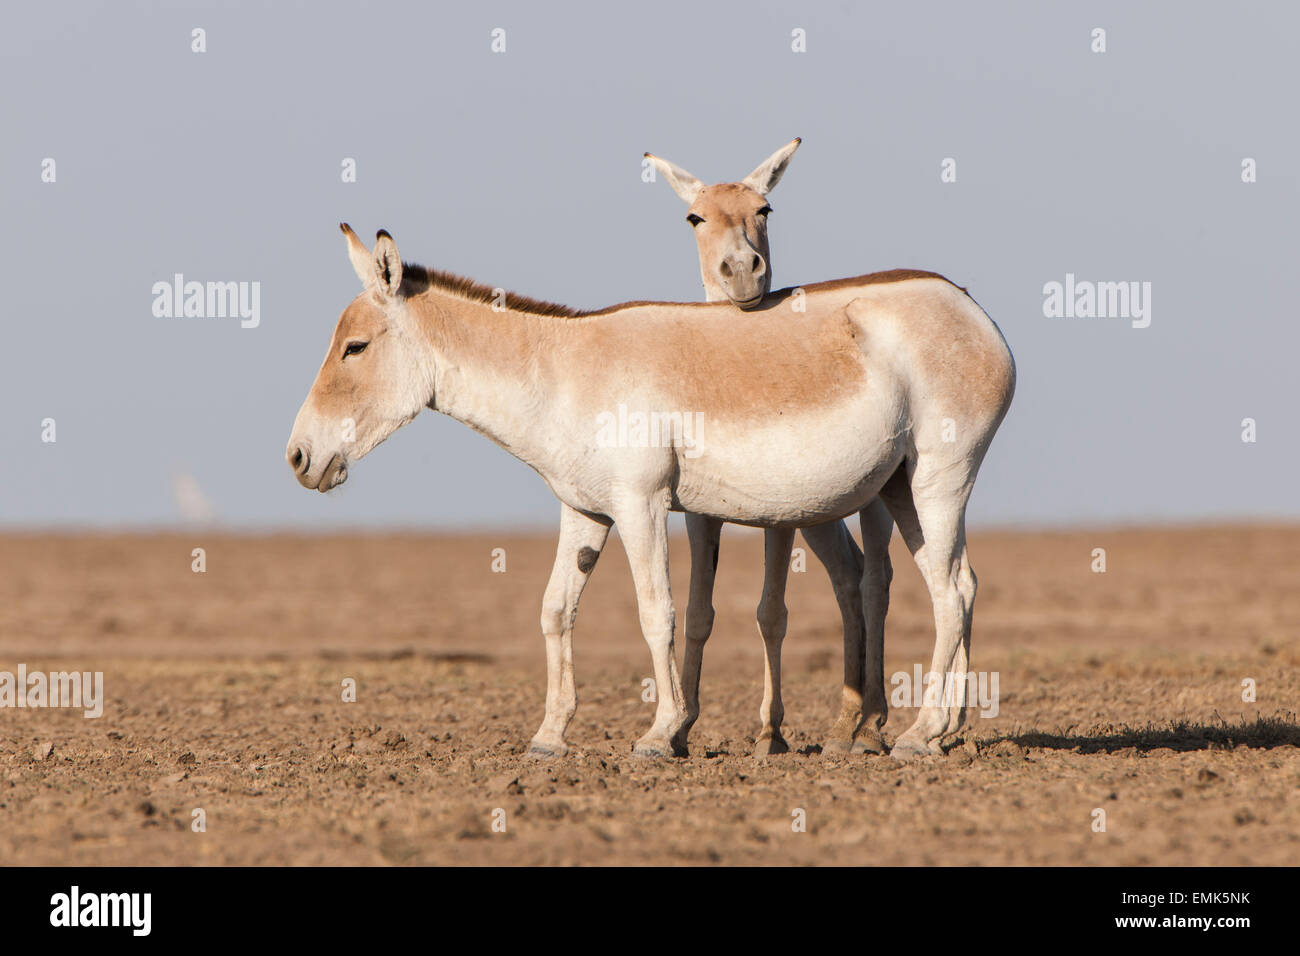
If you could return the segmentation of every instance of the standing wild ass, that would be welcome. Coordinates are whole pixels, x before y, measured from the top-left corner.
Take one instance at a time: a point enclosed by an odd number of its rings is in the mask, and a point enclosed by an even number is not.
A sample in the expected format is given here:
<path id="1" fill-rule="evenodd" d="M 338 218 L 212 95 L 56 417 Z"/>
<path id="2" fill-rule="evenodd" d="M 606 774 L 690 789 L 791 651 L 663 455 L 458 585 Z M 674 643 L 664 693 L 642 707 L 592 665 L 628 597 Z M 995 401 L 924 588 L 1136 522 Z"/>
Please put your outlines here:
<path id="1" fill-rule="evenodd" d="M 792 289 L 766 295 L 762 309 L 742 315 L 729 304 L 628 303 L 589 313 L 509 295 L 454 275 L 403 264 L 393 239 L 382 230 L 371 253 L 345 224 L 350 259 L 365 289 L 341 314 L 323 364 L 296 418 L 285 455 L 300 484 L 324 492 L 345 482 L 349 467 L 428 406 L 491 438 L 539 473 L 563 504 L 557 559 L 544 599 L 542 627 L 547 647 L 548 681 L 545 717 L 531 745 L 539 753 L 564 753 L 564 735 L 576 708 L 571 642 L 579 597 L 613 523 L 618 524 L 634 579 L 641 627 L 651 652 L 659 695 L 654 722 L 634 748 L 642 756 L 667 756 L 688 714 L 674 656 L 674 613 L 669 582 L 667 516 L 671 509 L 759 527 L 805 528 L 861 511 L 879 494 L 895 520 L 930 590 L 937 630 L 931 672 L 966 674 L 976 580 L 967 558 L 963 516 L 976 473 L 1014 392 L 1014 363 L 999 329 L 964 291 L 934 273 L 901 270 L 804 286 L 802 312 L 789 309 Z M 618 407 L 649 417 L 651 410 L 697 410 L 707 416 L 706 450 L 686 446 L 679 432 L 672 440 L 602 441 L 602 422 Z M 966 681 L 959 680 L 949 701 L 928 700 L 891 752 L 899 759 L 930 752 L 965 719 Z"/>
<path id="2" fill-rule="evenodd" d="M 823 745 L 823 752 L 884 752 L 882 732 L 888 712 L 883 670 L 883 634 L 892 572 L 888 549 L 894 521 L 878 498 L 860 513 L 865 559 L 842 520 L 803 529 L 804 538 L 827 570 L 843 620 L 844 668 L 840 714 Z M 798 137 L 771 155 L 742 181 L 708 186 L 681 168 L 649 153 L 644 154 L 689 208 L 687 217 L 697 243 L 702 281 L 708 302 L 730 302 L 746 312 L 757 307 L 771 288 L 772 265 L 768 239 L 769 193 L 778 184 L 801 141 Z M 785 597 L 794 529 L 769 528 L 765 530 L 765 576 L 757 616 L 765 652 L 765 682 L 760 714 L 762 728 L 754 746 L 757 756 L 789 750 L 780 732 L 784 712 L 780 684 L 782 643 L 786 633 L 787 611 Z M 685 515 L 691 554 L 691 576 L 685 628 L 686 645 L 682 677 L 687 706 L 687 730 L 699 715 L 698 693 L 704 645 L 711 633 L 714 616 L 712 601 L 722 522 L 709 516 Z"/>

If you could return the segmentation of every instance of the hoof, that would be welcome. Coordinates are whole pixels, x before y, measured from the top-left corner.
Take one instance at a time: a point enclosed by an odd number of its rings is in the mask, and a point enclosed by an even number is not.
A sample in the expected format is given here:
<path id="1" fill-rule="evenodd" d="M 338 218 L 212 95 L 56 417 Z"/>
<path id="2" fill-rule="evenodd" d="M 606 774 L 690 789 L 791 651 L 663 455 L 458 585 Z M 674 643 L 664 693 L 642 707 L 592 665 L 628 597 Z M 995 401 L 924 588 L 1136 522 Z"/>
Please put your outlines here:
<path id="1" fill-rule="evenodd" d="M 674 755 L 675 751 L 672 742 L 666 739 L 643 739 L 634 744 L 633 757 L 648 759 L 665 759 Z"/>
<path id="2" fill-rule="evenodd" d="M 853 743 L 850 752 L 854 754 L 884 754 L 888 752 L 883 736 L 878 730 L 870 729 L 864 729 Z"/>
<path id="3" fill-rule="evenodd" d="M 902 762 L 907 762 L 917 758 L 931 755 L 932 751 L 928 743 L 915 740 L 904 735 L 894 745 L 890 752 L 890 756 Z"/>
<path id="4" fill-rule="evenodd" d="M 752 755 L 760 758 L 787 753 L 789 752 L 789 746 L 782 736 L 776 734 L 774 735 L 761 737 L 755 741 Z"/>
<path id="5" fill-rule="evenodd" d="M 530 744 L 527 754 L 533 757 L 545 758 L 564 757 L 569 751 L 568 746 L 561 741 L 545 741 L 534 738 Z"/>
<path id="6" fill-rule="evenodd" d="M 831 737 L 826 740 L 822 746 L 822 756 L 838 756 L 847 755 L 852 750 L 853 742 L 851 738 Z"/>

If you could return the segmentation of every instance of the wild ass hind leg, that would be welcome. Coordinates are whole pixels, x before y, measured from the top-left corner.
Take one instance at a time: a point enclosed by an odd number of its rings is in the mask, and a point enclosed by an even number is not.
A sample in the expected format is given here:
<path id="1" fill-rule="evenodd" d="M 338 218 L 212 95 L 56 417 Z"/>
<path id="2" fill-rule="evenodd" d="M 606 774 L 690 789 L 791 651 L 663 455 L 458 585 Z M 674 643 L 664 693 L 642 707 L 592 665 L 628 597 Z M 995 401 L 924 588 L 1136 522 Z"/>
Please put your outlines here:
<path id="1" fill-rule="evenodd" d="M 785 601 L 785 595 L 794 536 L 794 529 L 766 529 L 765 534 L 765 573 L 762 595 L 757 610 L 757 623 L 764 645 L 764 692 L 760 710 L 761 728 L 753 749 L 753 756 L 764 757 L 788 752 L 789 747 L 781 733 L 784 712 L 781 688 L 781 650 L 787 629 L 788 611 Z"/>
<path id="2" fill-rule="evenodd" d="M 848 753 L 853 746 L 855 734 L 863 721 L 864 649 L 865 638 L 861 582 L 863 571 L 863 557 L 843 520 L 803 529 L 803 537 L 827 571 L 839 606 L 843 624 L 844 672 L 839 715 L 823 745 L 823 754 Z"/>
<path id="3" fill-rule="evenodd" d="M 686 719 L 685 701 L 674 655 L 674 613 L 669 576 L 666 506 L 653 498 L 636 500 L 619 509 L 614 517 L 627 553 L 636 590 L 640 623 L 653 660 L 657 697 L 656 715 L 652 726 L 634 745 L 635 756 L 655 758 L 681 754 L 674 749 L 673 743 Z"/>
<path id="4" fill-rule="evenodd" d="M 543 601 L 541 624 L 546 646 L 547 666 L 546 712 L 542 724 L 530 743 L 529 754 L 537 756 L 561 756 L 569 752 L 564 735 L 576 711 L 576 689 L 572 653 L 572 634 L 580 597 L 609 532 L 609 524 L 589 517 L 562 504 L 561 526 L 555 561 Z"/>
<path id="5" fill-rule="evenodd" d="M 972 618 L 977 582 L 968 560 L 964 522 L 973 476 L 961 478 L 939 468 L 927 468 L 923 459 L 909 478 L 901 468 L 879 495 L 891 512 L 923 577 L 932 601 L 937 636 L 929 674 L 941 676 L 943 685 L 929 685 L 916 721 L 895 743 L 890 754 L 901 761 L 941 751 L 941 738 L 958 729 L 964 721 Z"/>
<path id="6" fill-rule="evenodd" d="M 685 517 L 691 556 L 691 575 L 685 625 L 685 646 L 682 677 L 687 719 L 672 740 L 674 753 L 688 754 L 688 736 L 700 713 L 699 692 L 704 647 L 711 633 L 714 621 L 713 595 L 722 526 L 721 520 L 687 513 Z"/>
<path id="7" fill-rule="evenodd" d="M 883 736 L 883 729 L 888 717 L 888 701 L 883 669 L 884 631 L 893 573 L 889 555 L 889 546 L 894 522 L 887 508 L 878 497 L 860 512 L 863 551 L 861 587 L 865 641 L 863 658 L 862 721 L 855 735 L 852 752 L 884 754 L 887 750 Z"/>

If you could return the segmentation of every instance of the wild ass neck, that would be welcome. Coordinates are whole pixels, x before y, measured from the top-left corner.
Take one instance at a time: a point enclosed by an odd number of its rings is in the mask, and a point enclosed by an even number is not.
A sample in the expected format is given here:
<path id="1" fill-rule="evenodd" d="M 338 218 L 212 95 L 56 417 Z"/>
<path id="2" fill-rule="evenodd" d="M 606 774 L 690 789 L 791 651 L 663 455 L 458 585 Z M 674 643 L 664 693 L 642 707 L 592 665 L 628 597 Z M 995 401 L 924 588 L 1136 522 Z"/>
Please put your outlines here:
<path id="1" fill-rule="evenodd" d="M 432 290 L 407 301 L 406 306 L 415 315 L 428 338 L 434 370 L 434 394 L 430 407 L 471 427 L 536 469 L 543 465 L 550 433 L 545 412 L 555 401 L 555 384 L 549 368 L 550 341 L 555 336 L 555 325 L 566 320 L 514 311 L 496 311 L 490 306 Z"/>

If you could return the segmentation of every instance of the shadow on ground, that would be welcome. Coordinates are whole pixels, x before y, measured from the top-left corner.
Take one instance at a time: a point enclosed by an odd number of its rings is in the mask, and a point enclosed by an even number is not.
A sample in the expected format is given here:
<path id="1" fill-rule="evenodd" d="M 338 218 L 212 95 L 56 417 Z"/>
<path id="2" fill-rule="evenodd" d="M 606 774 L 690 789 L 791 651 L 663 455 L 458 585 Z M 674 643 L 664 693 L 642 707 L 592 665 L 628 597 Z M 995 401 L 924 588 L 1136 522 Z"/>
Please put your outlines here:
<path id="1" fill-rule="evenodd" d="M 1300 727 L 1294 714 L 1257 718 L 1253 722 L 1209 724 L 1175 720 L 1166 726 L 1151 725 L 1139 728 L 1106 726 L 1083 732 L 1065 731 L 1057 734 L 1037 731 L 1004 734 L 987 741 L 978 741 L 981 750 L 990 749 L 1006 739 L 1023 747 L 1073 751 L 1086 754 L 1114 753 L 1131 749 L 1142 753 L 1163 749 L 1183 752 L 1210 750 L 1231 750 L 1243 745 L 1253 749 L 1270 749 L 1280 747 L 1300 747 Z"/>

